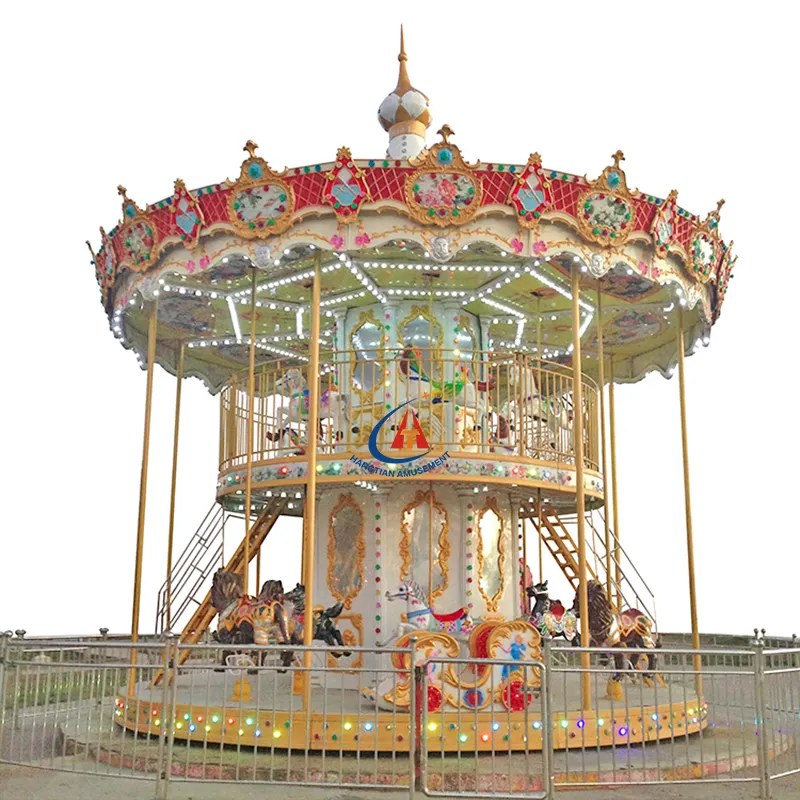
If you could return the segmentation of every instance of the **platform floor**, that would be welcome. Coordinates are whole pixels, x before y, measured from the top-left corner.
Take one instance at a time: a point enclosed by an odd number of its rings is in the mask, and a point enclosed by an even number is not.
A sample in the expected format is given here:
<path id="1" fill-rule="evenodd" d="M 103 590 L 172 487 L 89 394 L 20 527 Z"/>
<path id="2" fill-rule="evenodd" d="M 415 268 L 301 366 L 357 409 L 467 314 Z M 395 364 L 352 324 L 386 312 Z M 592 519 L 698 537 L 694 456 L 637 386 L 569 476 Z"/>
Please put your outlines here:
<path id="1" fill-rule="evenodd" d="M 292 675 L 271 670 L 239 678 L 240 672 L 193 669 L 180 675 L 176 686 L 137 684 L 135 695 L 123 694 L 117 697 L 116 722 L 128 730 L 146 734 L 157 734 L 162 723 L 162 706 L 175 704 L 175 737 L 189 741 L 263 747 L 267 738 L 273 747 L 320 750 L 331 747 L 351 752 L 400 753 L 408 751 L 410 724 L 407 708 L 386 709 L 363 697 L 357 684 L 369 674 L 326 673 L 311 689 L 310 714 L 303 711 L 303 696 L 294 690 Z M 696 733 L 706 726 L 706 705 L 690 685 L 676 683 L 648 688 L 641 682 L 625 684 L 622 699 L 606 699 L 606 675 L 593 676 L 590 708 L 582 710 L 580 674 L 566 672 L 556 676 L 550 694 L 554 745 L 557 749 L 637 743 Z M 447 705 L 429 713 L 424 721 L 428 748 L 445 752 L 535 751 L 542 748 L 544 698 L 535 690 L 527 710 L 514 712 L 501 708 L 483 710 Z"/>

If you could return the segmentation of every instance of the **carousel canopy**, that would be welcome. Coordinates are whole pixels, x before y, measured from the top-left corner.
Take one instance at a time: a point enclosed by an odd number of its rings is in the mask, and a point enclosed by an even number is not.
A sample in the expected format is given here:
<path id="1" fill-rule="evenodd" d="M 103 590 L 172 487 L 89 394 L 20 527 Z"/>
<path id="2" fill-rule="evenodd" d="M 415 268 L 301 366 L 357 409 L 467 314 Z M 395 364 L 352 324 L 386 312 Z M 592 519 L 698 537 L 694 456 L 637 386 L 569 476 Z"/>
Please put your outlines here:
<path id="1" fill-rule="evenodd" d="M 606 355 L 614 355 L 614 381 L 637 381 L 653 369 L 669 376 L 676 361 L 676 325 L 684 326 L 689 353 L 709 341 L 710 331 L 721 310 L 735 260 L 718 230 L 722 201 L 704 217 L 682 208 L 676 190 L 661 196 L 629 188 L 621 150 L 594 179 L 545 166 L 536 152 L 525 161 L 466 163 L 447 124 L 438 131 L 440 141 L 426 148 L 424 135 L 431 119 L 428 97 L 411 85 L 401 44 L 399 84 L 379 106 L 379 121 L 391 136 L 387 156 L 356 160 L 345 146 L 328 162 L 274 171 L 249 140 L 238 177 L 190 190 L 178 179 L 170 196 L 141 208 L 121 185 L 122 220 L 107 232 L 100 228 L 100 246 L 92 255 L 102 299 L 115 336 L 144 360 L 148 315 L 157 302 L 158 335 L 155 360 L 174 373 L 181 344 L 185 344 L 185 375 L 199 376 L 215 392 L 247 364 L 251 332 L 255 335 L 258 360 L 281 358 L 288 363 L 306 360 L 311 314 L 311 284 L 317 259 L 322 267 L 322 349 L 334 349 L 336 320 L 348 309 L 411 300 L 437 309 L 456 306 L 481 319 L 489 333 L 481 346 L 488 351 L 520 351 L 567 363 L 572 356 L 570 270 L 581 270 L 582 348 L 586 371 L 596 370 L 598 338 L 601 331 Z M 388 346 L 404 347 L 394 330 L 384 332 Z"/>

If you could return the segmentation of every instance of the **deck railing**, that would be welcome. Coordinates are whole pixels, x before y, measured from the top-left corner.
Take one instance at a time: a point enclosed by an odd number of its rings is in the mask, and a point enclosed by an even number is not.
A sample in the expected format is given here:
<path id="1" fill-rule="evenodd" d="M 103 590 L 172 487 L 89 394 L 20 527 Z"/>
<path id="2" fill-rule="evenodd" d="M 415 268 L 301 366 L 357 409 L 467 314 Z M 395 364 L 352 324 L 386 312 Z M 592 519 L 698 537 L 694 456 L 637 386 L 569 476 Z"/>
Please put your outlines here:
<path id="1" fill-rule="evenodd" d="M 388 348 L 380 351 L 343 351 L 322 353 L 319 379 L 320 423 L 318 451 L 321 455 L 366 452 L 370 433 L 386 414 L 405 403 L 416 413 L 429 447 L 436 452 L 493 454 L 523 460 L 537 460 L 565 466 L 574 465 L 574 402 L 572 368 L 517 353 L 477 352 Z M 256 365 L 254 384 L 254 462 L 304 455 L 306 446 L 309 393 L 308 363 L 276 358 Z M 220 397 L 220 471 L 238 467 L 246 462 L 249 389 L 247 370 L 234 375 Z M 584 375 L 582 401 L 585 467 L 598 470 L 598 390 L 595 382 Z M 398 438 L 412 449 L 417 443 L 403 409 L 385 421 L 377 437 L 381 450 L 391 447 Z"/>

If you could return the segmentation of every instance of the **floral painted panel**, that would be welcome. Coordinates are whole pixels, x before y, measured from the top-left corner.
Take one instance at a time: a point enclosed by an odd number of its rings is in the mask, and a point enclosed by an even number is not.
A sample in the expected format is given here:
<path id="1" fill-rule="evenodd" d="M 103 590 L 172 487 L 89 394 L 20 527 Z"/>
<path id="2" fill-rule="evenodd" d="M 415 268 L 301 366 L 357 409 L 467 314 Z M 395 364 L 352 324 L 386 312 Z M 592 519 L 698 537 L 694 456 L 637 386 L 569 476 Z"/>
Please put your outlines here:
<path id="1" fill-rule="evenodd" d="M 431 173 L 421 174 L 413 188 L 415 201 L 424 208 L 429 209 L 442 208 L 442 207 L 456 210 L 463 209 L 471 205 L 475 192 L 474 184 L 467 176 L 455 173 Z"/>
<path id="2" fill-rule="evenodd" d="M 132 223 L 127 229 L 125 239 L 125 246 L 128 253 L 134 260 L 138 264 L 149 259 L 155 243 L 152 227 L 148 220 L 140 220 Z"/>
<path id="3" fill-rule="evenodd" d="M 281 186 L 270 184 L 260 186 L 249 187 L 239 191 L 234 199 L 233 208 L 239 221 L 254 227 L 273 226 L 275 220 L 281 216 L 286 210 L 287 196 Z"/>
<path id="4" fill-rule="evenodd" d="M 594 234 L 614 238 L 628 227 L 631 219 L 631 208 L 622 198 L 601 192 L 596 192 L 588 195 L 584 202 L 584 218 L 588 225 L 592 226 Z"/>

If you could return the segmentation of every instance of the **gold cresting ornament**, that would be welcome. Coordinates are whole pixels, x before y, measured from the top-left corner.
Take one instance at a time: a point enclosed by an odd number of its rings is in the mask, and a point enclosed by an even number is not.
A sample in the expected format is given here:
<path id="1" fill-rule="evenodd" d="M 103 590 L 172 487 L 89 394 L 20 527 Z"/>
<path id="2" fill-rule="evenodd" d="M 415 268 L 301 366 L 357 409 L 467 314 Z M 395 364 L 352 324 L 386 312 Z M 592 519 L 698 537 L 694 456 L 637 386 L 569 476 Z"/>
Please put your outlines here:
<path id="1" fill-rule="evenodd" d="M 248 140 L 243 148 L 244 151 L 248 152 L 250 158 L 255 158 L 255 151 L 260 147 L 256 143 L 251 140 Z"/>
<path id="2" fill-rule="evenodd" d="M 445 123 L 436 133 L 442 137 L 442 144 L 450 144 L 449 137 L 455 135 L 455 131 L 447 124 Z"/>
<path id="3" fill-rule="evenodd" d="M 625 160 L 624 152 L 618 149 L 615 153 L 611 156 L 614 162 L 613 167 L 619 170 L 621 161 Z"/>

